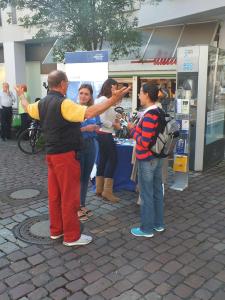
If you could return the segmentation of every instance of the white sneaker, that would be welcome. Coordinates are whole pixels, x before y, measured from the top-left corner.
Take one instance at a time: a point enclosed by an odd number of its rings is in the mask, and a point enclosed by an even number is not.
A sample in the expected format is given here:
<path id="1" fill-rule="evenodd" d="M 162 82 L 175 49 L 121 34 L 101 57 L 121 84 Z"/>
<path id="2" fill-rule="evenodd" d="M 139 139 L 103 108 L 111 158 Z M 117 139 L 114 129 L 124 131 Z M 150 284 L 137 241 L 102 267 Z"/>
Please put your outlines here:
<path id="1" fill-rule="evenodd" d="M 54 236 L 50 236 L 51 239 L 55 240 L 60 238 L 65 234 L 59 234 L 61 235 Z"/>
<path id="2" fill-rule="evenodd" d="M 81 234 L 80 238 L 77 240 L 73 242 L 63 242 L 63 245 L 67 246 L 71 246 L 84 245 L 88 244 L 92 241 L 92 237 L 90 236 L 86 236 L 88 235 Z"/>

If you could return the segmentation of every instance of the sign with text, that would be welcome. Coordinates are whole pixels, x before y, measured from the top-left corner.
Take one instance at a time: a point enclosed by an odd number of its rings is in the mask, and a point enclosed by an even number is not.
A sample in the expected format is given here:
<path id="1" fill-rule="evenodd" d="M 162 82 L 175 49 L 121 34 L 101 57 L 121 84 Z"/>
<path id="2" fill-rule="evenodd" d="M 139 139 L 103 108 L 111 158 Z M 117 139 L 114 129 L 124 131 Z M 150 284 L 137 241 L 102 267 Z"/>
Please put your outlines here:
<path id="1" fill-rule="evenodd" d="M 68 77 L 69 83 L 67 94 L 68 98 L 73 99 L 71 100 L 77 101 L 78 97 L 78 90 L 81 84 L 86 83 L 91 84 L 93 89 L 94 95 L 94 99 L 96 98 L 104 81 L 108 78 L 108 51 L 77 51 L 75 52 L 69 52 L 65 53 L 66 73 Z"/>

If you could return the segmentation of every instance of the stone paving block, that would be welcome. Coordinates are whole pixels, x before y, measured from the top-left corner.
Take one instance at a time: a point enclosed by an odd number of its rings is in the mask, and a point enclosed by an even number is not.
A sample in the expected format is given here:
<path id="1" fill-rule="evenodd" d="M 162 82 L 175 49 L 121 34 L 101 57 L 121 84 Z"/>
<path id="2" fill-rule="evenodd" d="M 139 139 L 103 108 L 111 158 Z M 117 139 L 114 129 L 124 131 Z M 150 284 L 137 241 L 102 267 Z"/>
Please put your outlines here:
<path id="1" fill-rule="evenodd" d="M 146 279 L 143 280 L 134 286 L 133 289 L 137 291 L 139 293 L 143 295 L 147 293 L 155 287 L 155 286 L 150 280 Z"/>
<path id="2" fill-rule="evenodd" d="M 130 274 L 130 273 L 135 271 L 135 268 L 129 265 L 126 265 L 122 267 L 117 270 L 119 274 L 121 274 L 123 276 Z"/>
<path id="3" fill-rule="evenodd" d="M 158 271 L 152 274 L 149 278 L 154 283 L 158 285 L 162 283 L 168 279 L 170 275 L 169 274 L 165 272 L 160 270 L 161 271 Z"/>
<path id="4" fill-rule="evenodd" d="M 173 254 L 168 253 L 164 253 L 160 255 L 158 255 L 156 256 L 156 260 L 160 262 L 162 264 L 166 263 L 175 259 L 175 255 Z"/>
<path id="5" fill-rule="evenodd" d="M 69 261 L 73 260 L 78 257 L 78 254 L 74 252 L 71 252 L 67 253 L 61 256 L 61 258 L 65 261 Z M 59 255 L 58 254 L 55 250 L 55 255 Z M 51 257 L 53 257 L 52 255 Z"/>
<path id="6" fill-rule="evenodd" d="M 132 288 L 133 286 L 133 284 L 129 281 L 126 279 L 122 279 L 124 280 L 121 280 L 115 283 L 113 287 L 117 290 L 122 293 L 123 292 Z"/>
<path id="7" fill-rule="evenodd" d="M 24 215 L 26 215 L 28 217 L 32 217 L 40 215 L 41 214 L 37 211 L 33 210 L 29 210 L 25 212 L 24 211 Z"/>
<path id="8" fill-rule="evenodd" d="M 130 251 L 126 251 L 123 255 L 124 257 L 131 260 L 137 258 L 135 257 L 139 256 L 139 253 L 138 252 L 133 250 L 128 250 Z"/>
<path id="9" fill-rule="evenodd" d="M 15 262 L 22 259 L 26 257 L 26 256 L 21 250 L 17 250 L 19 251 L 16 251 L 8 255 L 7 257 L 10 261 Z M 0 264 L 1 266 L 1 262 L 0 260 Z"/>
<path id="10" fill-rule="evenodd" d="M 149 263 L 144 266 L 143 269 L 144 270 L 150 273 L 153 273 L 159 270 L 162 266 L 162 264 L 156 261 L 153 261 Z"/>
<path id="11" fill-rule="evenodd" d="M 122 257 L 116 257 L 118 258 L 114 258 L 114 259 L 110 261 L 111 263 L 118 267 L 120 267 L 124 265 L 127 265 L 128 262 L 126 258 Z"/>
<path id="12" fill-rule="evenodd" d="M 218 289 L 224 284 L 219 280 L 213 278 L 209 280 L 203 285 L 203 288 L 205 288 L 212 292 L 214 292 Z"/>
<path id="13" fill-rule="evenodd" d="M 112 282 L 105 278 L 100 278 L 100 279 L 93 283 L 89 285 L 88 285 L 84 288 L 84 292 L 91 296 L 100 293 L 111 286 L 112 284 Z"/>
<path id="14" fill-rule="evenodd" d="M 224 251 L 225 249 L 225 243 L 217 243 L 216 246 L 215 244 L 213 248 L 218 251 Z"/>
<path id="15" fill-rule="evenodd" d="M 190 296 L 193 292 L 194 290 L 186 285 L 184 284 L 180 284 L 174 289 L 174 293 L 180 297 L 183 298 L 190 298 Z"/>
<path id="16" fill-rule="evenodd" d="M 14 221 L 21 222 L 25 220 L 26 218 L 27 220 L 27 216 L 26 216 L 22 214 L 17 214 L 12 217 L 12 218 Z"/>
<path id="17" fill-rule="evenodd" d="M 222 271 L 216 275 L 216 278 L 223 282 L 225 282 L 225 270 Z"/>
<path id="18" fill-rule="evenodd" d="M 78 279 L 74 281 L 72 281 L 66 285 L 66 288 L 72 292 L 73 292 L 73 293 L 78 291 L 84 288 L 87 284 L 88 283 L 84 280 L 80 278 L 81 279 Z"/>
<path id="19" fill-rule="evenodd" d="M 2 294 L 7 288 L 7 286 L 2 282 L 0 282 L 0 294 Z"/>
<path id="20" fill-rule="evenodd" d="M 196 259 L 196 256 L 189 252 L 185 252 L 187 253 L 184 253 L 180 256 L 176 258 L 180 263 L 184 264 L 188 264 L 192 261 Z"/>
<path id="21" fill-rule="evenodd" d="M 1 269 L 0 272 L 0 281 L 3 280 L 3 279 L 8 277 L 14 274 L 12 270 L 8 267 L 5 267 Z"/>
<path id="22" fill-rule="evenodd" d="M 193 288 L 196 289 L 202 286 L 205 281 L 205 278 L 202 277 L 195 274 L 190 275 L 188 278 L 185 279 L 184 283 Z"/>
<path id="23" fill-rule="evenodd" d="M 44 274 L 40 274 L 32 278 L 32 282 L 35 286 L 39 287 L 44 286 L 51 280 L 51 278 L 48 273 L 42 273 Z"/>
<path id="24" fill-rule="evenodd" d="M 12 218 L 2 218 L 4 219 L 0 220 L 0 224 L 5 225 L 9 224 L 13 222 Z M 2 231 L 0 229 L 0 235 Z"/>
<path id="25" fill-rule="evenodd" d="M 146 294 L 144 298 L 146 300 L 162 300 L 162 296 L 155 292 L 151 292 L 147 294 Z"/>
<path id="26" fill-rule="evenodd" d="M 12 274 L 14 273 L 12 271 L 11 274 L 12 276 L 6 276 L 7 278 L 6 277 L 5 281 L 11 288 L 16 286 L 27 281 L 31 279 L 31 275 L 26 271 L 21 272 L 13 275 Z"/>
<path id="27" fill-rule="evenodd" d="M 40 264 L 36 266 L 29 270 L 29 273 L 34 276 L 45 272 L 48 270 L 49 266 L 48 267 L 47 263 L 43 263 L 41 264 Z"/>
<path id="28" fill-rule="evenodd" d="M 51 281 L 47 284 L 46 283 L 45 287 L 49 292 L 52 292 L 58 288 L 65 286 L 68 282 L 65 278 L 61 277 L 59 277 Z"/>
<path id="29" fill-rule="evenodd" d="M 22 297 L 27 295 L 35 289 L 35 287 L 31 284 L 27 283 L 23 283 L 25 284 L 22 284 L 10 290 L 9 293 L 11 297 L 13 300 L 16 299 L 20 299 Z"/>
<path id="30" fill-rule="evenodd" d="M 48 294 L 47 290 L 42 287 L 35 289 L 34 291 L 29 294 L 28 295 L 28 299 L 31 300 L 43 300 L 45 296 L 49 295 Z"/>
<path id="31" fill-rule="evenodd" d="M 40 252 L 41 250 L 41 248 L 37 247 L 39 246 L 33 245 L 28 247 L 24 249 L 23 248 L 23 252 L 28 256 L 31 256 L 36 254 Z"/>
<path id="32" fill-rule="evenodd" d="M 19 272 L 27 269 L 30 268 L 30 264 L 25 260 L 23 260 L 25 259 L 21 260 L 11 264 L 10 267 L 15 273 L 18 273 Z"/>
<path id="33" fill-rule="evenodd" d="M 50 269 L 49 272 L 50 275 L 55 278 L 62 275 L 68 271 L 64 266 L 58 266 L 58 267 Z"/>
<path id="34" fill-rule="evenodd" d="M 195 296 L 199 299 L 203 300 L 207 300 L 211 299 L 212 295 L 212 293 L 205 289 L 199 289 L 195 292 Z"/>
<path id="35" fill-rule="evenodd" d="M 144 266 L 148 264 L 149 263 L 145 260 L 139 257 L 135 258 L 135 259 L 131 261 L 131 265 L 138 269 L 143 269 Z"/>
<path id="36" fill-rule="evenodd" d="M 53 258 L 49 260 L 47 260 L 48 265 L 52 266 L 50 267 L 55 267 L 63 264 L 63 260 L 61 258 L 57 257 Z M 72 262 L 71 260 L 71 265 L 69 265 L 69 262 L 65 264 L 64 263 L 65 267 L 71 266 L 70 269 L 72 269 L 76 267 L 74 266 L 77 264 L 78 265 L 81 263 L 77 262 L 76 263 L 76 264 L 74 263 L 74 259 Z"/>
<path id="37" fill-rule="evenodd" d="M 6 243 L 7 241 L 7 240 L 0 236 L 0 244 Z"/>
<path id="38" fill-rule="evenodd" d="M 173 288 L 173 287 L 165 282 L 166 283 L 163 283 L 156 287 L 155 291 L 156 293 L 161 295 L 163 296 L 169 293 Z"/>
<path id="39" fill-rule="evenodd" d="M 76 293 L 68 297 L 67 300 L 84 300 L 88 299 L 88 296 L 82 292 L 77 292 L 79 293 Z"/>
<path id="40" fill-rule="evenodd" d="M 54 249 L 52 249 L 52 247 L 49 249 L 45 249 L 47 250 L 42 251 L 42 255 L 44 256 L 48 259 L 53 258 L 57 256 L 58 256 L 58 252 Z"/>
<path id="41" fill-rule="evenodd" d="M 0 244 L 0 250 L 6 254 L 9 254 L 19 249 L 19 248 L 15 243 L 9 242 L 5 242 L 7 243 Z"/>
<path id="42" fill-rule="evenodd" d="M 103 277 L 104 274 L 100 272 L 97 270 L 94 271 L 89 273 L 84 276 L 83 275 L 84 280 L 85 280 L 89 283 L 95 282 L 96 281 L 100 278 Z"/>
<path id="43" fill-rule="evenodd" d="M 99 271 L 105 274 L 111 273 L 112 272 L 116 270 L 117 270 L 117 266 L 114 265 L 110 263 L 108 263 L 98 268 Z"/>
<path id="44" fill-rule="evenodd" d="M 59 289 L 50 294 L 50 297 L 55 300 L 59 300 L 68 299 L 66 298 L 70 295 L 69 293 L 66 289 L 62 288 Z"/>
<path id="45" fill-rule="evenodd" d="M 224 290 L 220 290 L 217 292 L 216 293 L 211 299 L 212 300 L 220 300 L 225 299 L 225 291 Z"/>
<path id="46" fill-rule="evenodd" d="M 141 299 L 141 295 L 135 291 L 133 290 L 129 290 L 125 292 L 120 295 L 120 296 L 112 298 L 112 300 L 136 300 Z"/>
<path id="47" fill-rule="evenodd" d="M 180 283 L 183 282 L 184 278 L 184 276 L 178 273 L 177 273 L 173 275 L 167 280 L 167 284 L 168 283 L 175 287 L 176 286 Z"/>
<path id="48" fill-rule="evenodd" d="M 8 260 L 8 259 L 4 257 L 5 258 L 1 258 L 0 261 L 0 269 L 1 269 L 9 265 L 10 265 L 10 260 Z"/>
<path id="49" fill-rule="evenodd" d="M 102 299 L 110 300 L 117 296 L 121 294 L 121 292 L 120 292 L 113 287 L 111 287 L 107 289 L 102 292 L 101 295 L 104 298 Z"/>
<path id="50" fill-rule="evenodd" d="M 195 274 L 205 278 L 207 280 L 215 276 L 215 273 L 214 273 L 210 270 L 204 266 L 205 267 L 203 267 L 195 272 Z"/>
<path id="51" fill-rule="evenodd" d="M 135 284 L 136 283 L 137 283 L 144 279 L 148 276 L 148 273 L 142 270 L 138 270 L 136 271 L 131 273 L 127 276 L 126 277 L 128 280 Z"/>
<path id="52" fill-rule="evenodd" d="M 175 261 L 171 261 L 165 265 L 162 269 L 168 273 L 171 274 L 176 273 L 183 265 L 178 262 L 174 260 Z"/>
<path id="53" fill-rule="evenodd" d="M 72 270 L 64 274 L 64 278 L 65 277 L 70 281 L 76 280 L 77 279 L 83 276 L 84 275 L 84 271 L 82 269 L 78 268 L 79 269 Z"/>
<path id="54" fill-rule="evenodd" d="M 187 266 L 185 266 L 179 270 L 179 273 L 184 276 L 186 277 L 187 276 L 192 273 L 196 271 L 194 268 Z"/>
<path id="55" fill-rule="evenodd" d="M 224 265 L 215 261 L 212 261 L 208 263 L 205 267 L 214 273 L 216 273 L 222 271 L 224 269 Z"/>
<path id="56" fill-rule="evenodd" d="M 169 293 L 169 294 L 164 296 L 163 299 L 164 300 L 180 300 L 183 298 L 178 297 L 178 296 L 171 293 Z M 152 299 L 147 299 L 150 300 Z M 193 300 L 195 299 L 190 299 Z"/>
<path id="57" fill-rule="evenodd" d="M 11 300 L 8 294 L 9 293 L 3 293 L 1 294 L 0 295 L 0 299 L 3 300 Z"/>
<path id="58" fill-rule="evenodd" d="M 43 262 L 44 260 L 45 262 L 45 258 L 40 254 L 36 254 L 36 255 L 28 257 L 27 259 L 31 265 L 32 264 L 34 266 L 39 264 Z"/>
<path id="59" fill-rule="evenodd" d="M 83 265 L 82 268 L 86 274 L 87 273 L 94 271 L 96 269 L 96 265 L 93 263 L 90 263 Z M 102 266 L 102 267 L 98 269 L 101 271 L 101 268 L 105 266 Z"/>

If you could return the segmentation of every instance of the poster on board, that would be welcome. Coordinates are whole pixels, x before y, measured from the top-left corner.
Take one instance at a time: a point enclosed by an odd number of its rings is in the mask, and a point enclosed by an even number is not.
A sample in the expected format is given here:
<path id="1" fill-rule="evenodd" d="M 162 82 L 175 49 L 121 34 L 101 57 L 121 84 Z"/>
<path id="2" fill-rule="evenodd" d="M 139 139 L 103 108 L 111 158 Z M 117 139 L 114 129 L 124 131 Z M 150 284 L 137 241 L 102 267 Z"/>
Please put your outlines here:
<path id="1" fill-rule="evenodd" d="M 65 70 L 69 81 L 69 85 L 67 93 L 67 97 L 71 99 L 76 102 L 78 98 L 78 90 L 81 84 L 88 83 L 92 85 L 94 95 L 94 99 L 96 99 L 101 87 L 103 83 L 108 77 L 108 51 L 102 50 L 96 51 L 87 51 L 65 52 L 65 64 L 66 62 Z"/>

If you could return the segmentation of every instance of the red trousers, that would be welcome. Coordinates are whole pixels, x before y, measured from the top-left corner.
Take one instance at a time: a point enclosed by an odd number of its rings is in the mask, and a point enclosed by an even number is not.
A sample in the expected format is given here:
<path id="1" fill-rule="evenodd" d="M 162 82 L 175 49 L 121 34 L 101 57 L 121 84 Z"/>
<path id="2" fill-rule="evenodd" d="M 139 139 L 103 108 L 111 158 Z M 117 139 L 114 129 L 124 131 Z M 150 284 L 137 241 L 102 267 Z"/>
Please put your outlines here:
<path id="1" fill-rule="evenodd" d="M 71 151 L 66 153 L 54 154 L 48 154 L 46 158 L 48 166 L 48 189 L 50 224 L 50 235 L 55 236 L 59 235 L 63 233 L 65 242 L 70 242 L 78 240 L 80 237 L 80 222 L 77 215 L 77 212 L 80 206 L 80 162 L 76 159 L 76 155 L 75 151 Z"/>

